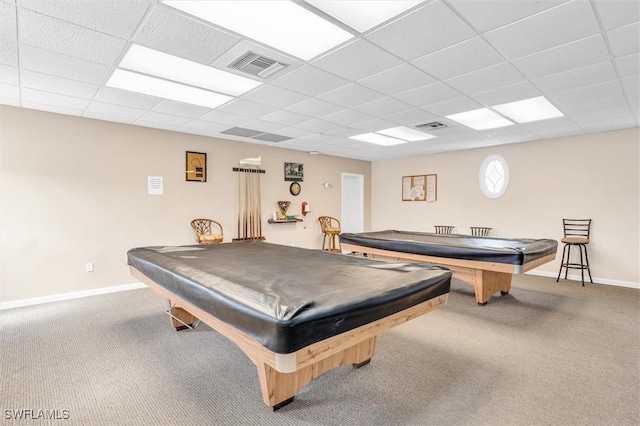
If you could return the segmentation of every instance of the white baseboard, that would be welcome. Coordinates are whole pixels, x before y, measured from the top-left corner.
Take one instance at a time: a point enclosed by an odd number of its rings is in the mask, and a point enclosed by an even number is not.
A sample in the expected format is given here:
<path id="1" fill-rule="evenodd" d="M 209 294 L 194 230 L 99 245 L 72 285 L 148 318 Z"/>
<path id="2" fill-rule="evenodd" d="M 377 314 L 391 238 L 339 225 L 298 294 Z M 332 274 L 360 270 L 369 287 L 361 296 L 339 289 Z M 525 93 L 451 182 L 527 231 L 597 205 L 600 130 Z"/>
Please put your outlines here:
<path id="1" fill-rule="evenodd" d="M 595 284 L 602 284 L 636 289 L 640 289 L 640 283 L 629 282 L 625 281 L 614 280 L 601 278 L 592 277 Z M 527 274 L 548 277 L 557 278 L 557 273 L 541 271 L 530 271 L 525 274 Z M 568 277 L 569 280 L 577 281 L 581 281 L 581 275 L 569 274 Z M 589 283 L 588 276 L 589 275 L 585 275 L 585 283 Z M 561 279 L 564 279 L 564 274 L 562 274 Z"/>
<path id="2" fill-rule="evenodd" d="M 19 300 L 8 302 L 0 303 L 0 310 L 10 309 L 53 302 L 73 299 L 104 294 L 143 288 L 148 287 L 142 283 L 134 283 L 123 285 L 115 286 L 83 291 L 73 292 L 47 296 Z"/>

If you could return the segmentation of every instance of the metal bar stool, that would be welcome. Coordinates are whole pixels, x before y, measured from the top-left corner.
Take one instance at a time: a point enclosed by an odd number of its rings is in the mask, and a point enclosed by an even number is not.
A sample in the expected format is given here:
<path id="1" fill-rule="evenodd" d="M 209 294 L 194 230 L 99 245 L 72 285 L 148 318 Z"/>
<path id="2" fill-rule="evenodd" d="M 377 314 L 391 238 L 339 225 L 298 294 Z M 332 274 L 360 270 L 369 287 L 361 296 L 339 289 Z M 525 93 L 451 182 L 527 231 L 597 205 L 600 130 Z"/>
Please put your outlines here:
<path id="1" fill-rule="evenodd" d="M 486 227 L 472 227 L 474 226 L 470 227 L 472 235 L 473 236 L 489 236 L 489 235 L 493 229 L 494 228 Z"/>
<path id="2" fill-rule="evenodd" d="M 560 240 L 564 244 L 563 253 L 560 268 L 556 282 L 558 282 L 563 268 L 565 268 L 565 275 L 564 279 L 567 279 L 568 273 L 568 269 L 581 269 L 581 276 L 582 286 L 585 286 L 584 277 L 584 270 L 586 269 L 588 273 L 590 282 L 593 283 L 590 270 L 587 250 L 587 246 L 590 241 L 590 231 L 591 219 L 563 219 L 564 238 Z M 577 246 L 580 254 L 580 263 L 571 262 L 570 257 L 571 246 Z"/>
<path id="3" fill-rule="evenodd" d="M 435 225 L 435 232 L 438 234 L 452 234 L 453 232 L 454 226 L 449 226 Z"/>

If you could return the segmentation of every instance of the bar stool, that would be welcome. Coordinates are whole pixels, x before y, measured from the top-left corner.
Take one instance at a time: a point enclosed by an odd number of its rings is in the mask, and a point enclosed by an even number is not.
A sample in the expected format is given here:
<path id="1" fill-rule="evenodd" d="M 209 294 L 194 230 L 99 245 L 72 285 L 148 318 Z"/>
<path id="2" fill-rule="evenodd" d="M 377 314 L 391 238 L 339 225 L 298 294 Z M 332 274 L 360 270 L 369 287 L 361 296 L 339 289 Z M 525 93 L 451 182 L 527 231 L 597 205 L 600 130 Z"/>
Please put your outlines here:
<path id="1" fill-rule="evenodd" d="M 320 216 L 318 219 L 320 223 L 323 236 L 323 245 L 322 249 L 333 252 L 341 252 L 341 249 L 338 237 L 341 232 L 341 225 L 339 220 L 335 218 L 328 216 Z M 325 248 L 327 238 L 329 241 L 329 247 Z"/>
<path id="2" fill-rule="evenodd" d="M 453 232 L 454 226 L 449 226 L 435 225 L 435 232 L 438 234 L 452 234 Z"/>
<path id="3" fill-rule="evenodd" d="M 491 232 L 493 228 L 487 227 L 472 227 L 474 226 L 470 227 L 472 235 L 473 236 L 488 236 Z"/>
<path id="4" fill-rule="evenodd" d="M 580 269 L 582 285 L 584 288 L 584 270 L 586 269 L 589 275 L 590 282 L 593 283 L 590 271 L 587 250 L 587 246 L 590 241 L 590 231 L 591 219 L 563 219 L 564 238 L 560 240 L 564 244 L 563 253 L 560 268 L 556 282 L 558 282 L 563 268 L 565 268 L 565 275 L 564 279 L 567 279 L 568 273 L 568 269 Z M 570 262 L 570 252 L 572 246 L 577 246 L 580 252 L 580 263 Z"/>

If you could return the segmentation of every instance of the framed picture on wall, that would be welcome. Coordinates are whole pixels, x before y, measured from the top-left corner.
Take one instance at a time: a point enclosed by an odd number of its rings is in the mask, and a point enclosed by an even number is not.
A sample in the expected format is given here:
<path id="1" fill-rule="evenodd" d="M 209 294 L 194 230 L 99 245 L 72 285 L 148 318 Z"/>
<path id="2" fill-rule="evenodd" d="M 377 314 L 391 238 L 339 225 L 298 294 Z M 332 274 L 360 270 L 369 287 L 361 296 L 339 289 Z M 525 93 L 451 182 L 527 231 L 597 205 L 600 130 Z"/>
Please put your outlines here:
<path id="1" fill-rule="evenodd" d="M 284 162 L 284 181 L 294 181 L 303 182 L 303 163 L 294 163 Z"/>
<path id="2" fill-rule="evenodd" d="M 206 182 L 207 175 L 206 153 L 193 152 L 187 151 L 186 154 L 186 181 Z"/>

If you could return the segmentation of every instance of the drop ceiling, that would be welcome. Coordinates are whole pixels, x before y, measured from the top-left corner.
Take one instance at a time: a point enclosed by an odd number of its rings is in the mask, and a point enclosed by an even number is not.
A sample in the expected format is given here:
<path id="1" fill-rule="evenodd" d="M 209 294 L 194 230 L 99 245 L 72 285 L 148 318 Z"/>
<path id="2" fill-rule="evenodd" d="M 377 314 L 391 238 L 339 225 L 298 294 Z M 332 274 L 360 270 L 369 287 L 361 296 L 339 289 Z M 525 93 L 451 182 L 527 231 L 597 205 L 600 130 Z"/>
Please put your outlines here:
<path id="1" fill-rule="evenodd" d="M 0 6 L 0 104 L 304 151 L 372 161 L 638 127 L 640 122 L 640 3 L 636 0 L 592 0 L 494 1 L 442 0 L 414 2 L 407 10 L 368 29 L 351 27 L 322 7 L 322 1 L 294 1 L 298 5 L 350 34 L 347 41 L 305 60 L 158 1 L 1 1 Z M 137 45 L 258 81 L 260 85 L 214 108 L 171 100 L 106 86 L 128 51 Z M 485 130 L 475 130 L 450 119 L 446 116 L 542 96 L 552 103 L 564 116 Z M 402 126 L 428 133 L 434 138 L 388 146 L 373 145 L 350 137 Z M 264 78 L 227 67 L 249 51 L 286 66 Z M 416 126 L 434 121 L 446 126 L 435 129 Z"/>

